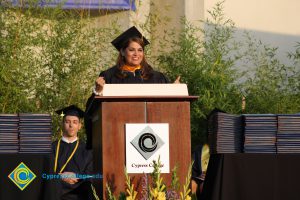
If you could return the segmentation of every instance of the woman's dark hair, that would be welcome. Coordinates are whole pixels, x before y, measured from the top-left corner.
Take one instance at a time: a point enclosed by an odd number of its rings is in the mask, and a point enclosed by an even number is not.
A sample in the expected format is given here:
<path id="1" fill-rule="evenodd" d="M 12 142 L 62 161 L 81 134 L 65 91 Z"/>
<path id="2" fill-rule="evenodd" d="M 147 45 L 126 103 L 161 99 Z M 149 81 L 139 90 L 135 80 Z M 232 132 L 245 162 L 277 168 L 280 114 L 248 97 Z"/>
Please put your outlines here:
<path id="1" fill-rule="evenodd" d="M 121 49 L 120 49 L 116 65 L 118 70 L 116 72 L 116 76 L 120 78 L 124 78 L 128 75 L 127 74 L 122 72 L 122 65 L 123 67 L 126 63 L 125 57 L 123 56 L 121 52 L 125 50 L 129 45 L 131 42 L 135 42 L 139 44 L 140 44 L 144 51 L 144 40 L 138 37 L 133 37 L 129 39 L 123 44 Z M 142 60 L 141 63 L 141 70 L 142 78 L 145 80 L 149 79 L 151 77 L 153 69 L 147 62 L 144 55 Z"/>

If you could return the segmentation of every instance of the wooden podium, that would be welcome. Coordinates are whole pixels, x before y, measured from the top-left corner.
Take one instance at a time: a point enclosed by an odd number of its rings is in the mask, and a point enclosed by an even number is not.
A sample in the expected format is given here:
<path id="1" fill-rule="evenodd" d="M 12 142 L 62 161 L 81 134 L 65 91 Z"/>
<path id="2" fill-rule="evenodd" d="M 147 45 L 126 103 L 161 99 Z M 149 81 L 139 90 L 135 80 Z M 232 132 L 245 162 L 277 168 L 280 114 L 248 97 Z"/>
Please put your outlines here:
<path id="1" fill-rule="evenodd" d="M 184 184 L 191 161 L 191 148 L 190 125 L 190 102 L 198 98 L 195 96 L 161 96 L 157 97 L 153 96 L 145 97 L 119 97 L 104 97 L 98 96 L 93 101 L 93 110 L 88 113 L 91 113 L 93 125 L 93 142 L 94 162 L 95 172 L 103 174 L 103 179 L 96 181 L 95 186 L 98 194 L 100 194 L 100 198 L 106 199 L 106 184 L 109 184 L 113 193 L 117 198 L 120 192 L 125 192 L 125 178 L 124 169 L 126 161 L 125 142 L 125 123 L 169 123 L 169 144 L 170 172 L 176 165 L 179 167 L 177 172 L 181 186 Z M 142 174 L 129 174 L 137 190 L 140 190 Z M 171 181 L 171 173 L 162 174 L 164 182 L 170 185 Z"/>

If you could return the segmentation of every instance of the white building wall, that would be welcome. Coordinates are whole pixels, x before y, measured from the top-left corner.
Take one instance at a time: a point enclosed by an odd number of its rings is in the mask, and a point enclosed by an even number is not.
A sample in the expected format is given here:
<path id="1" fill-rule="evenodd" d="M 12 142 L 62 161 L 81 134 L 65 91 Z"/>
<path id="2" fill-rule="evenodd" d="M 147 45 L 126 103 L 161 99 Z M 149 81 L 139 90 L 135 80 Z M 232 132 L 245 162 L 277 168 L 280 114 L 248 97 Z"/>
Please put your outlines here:
<path id="1" fill-rule="evenodd" d="M 224 4 L 224 9 L 226 16 L 230 17 L 236 24 L 237 27 L 240 28 L 248 29 L 267 32 L 272 32 L 282 34 L 296 35 L 300 35 L 300 26 L 297 26 L 300 16 L 300 1 L 298 0 L 250 0 L 226 0 Z M 215 5 L 218 0 L 205 0 L 205 10 L 209 10 Z"/>
<path id="2" fill-rule="evenodd" d="M 186 0 L 185 3 L 185 16 L 189 21 L 198 25 L 200 24 L 200 20 L 203 20 L 204 18 L 205 13 L 204 12 L 204 0 Z"/>
<path id="3" fill-rule="evenodd" d="M 226 0 L 224 4 L 224 10 L 226 17 L 231 19 L 234 21 L 237 28 L 240 33 L 244 30 L 250 31 L 256 38 L 261 40 L 263 43 L 268 44 L 274 47 L 279 47 L 278 51 L 279 59 L 285 63 L 289 63 L 286 57 L 286 52 L 290 52 L 294 50 L 297 42 L 300 42 L 300 28 L 299 24 L 300 12 L 299 13 L 300 5 L 300 0 L 251 0 Z M 205 11 L 213 9 L 211 8 L 220 0 L 206 0 L 204 4 Z M 209 17 L 208 13 L 205 12 L 205 17 Z"/>

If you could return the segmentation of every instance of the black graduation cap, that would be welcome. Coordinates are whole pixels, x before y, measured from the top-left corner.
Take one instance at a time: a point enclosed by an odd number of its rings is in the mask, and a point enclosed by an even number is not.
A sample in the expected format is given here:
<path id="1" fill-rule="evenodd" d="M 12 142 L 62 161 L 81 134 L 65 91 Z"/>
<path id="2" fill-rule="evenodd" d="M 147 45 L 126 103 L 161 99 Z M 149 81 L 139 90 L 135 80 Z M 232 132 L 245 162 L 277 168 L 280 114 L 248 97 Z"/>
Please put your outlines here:
<path id="1" fill-rule="evenodd" d="M 83 118 L 85 113 L 81 109 L 74 105 L 72 105 L 67 107 L 66 107 L 59 110 L 55 111 L 56 113 L 65 117 L 66 116 L 77 116 L 79 118 Z"/>
<path id="2" fill-rule="evenodd" d="M 139 30 L 134 26 L 133 26 L 124 32 L 111 42 L 114 47 L 115 47 L 119 52 L 122 47 L 123 44 L 131 38 L 136 37 L 142 38 L 144 43 L 144 47 L 145 46 L 151 43 L 139 32 Z"/>

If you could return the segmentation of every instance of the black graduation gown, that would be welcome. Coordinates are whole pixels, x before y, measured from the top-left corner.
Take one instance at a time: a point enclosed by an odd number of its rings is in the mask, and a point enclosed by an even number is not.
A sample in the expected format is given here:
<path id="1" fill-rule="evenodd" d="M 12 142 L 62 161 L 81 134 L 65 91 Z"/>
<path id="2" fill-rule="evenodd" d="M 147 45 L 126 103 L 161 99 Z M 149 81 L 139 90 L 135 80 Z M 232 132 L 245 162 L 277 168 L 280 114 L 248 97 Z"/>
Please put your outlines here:
<path id="1" fill-rule="evenodd" d="M 136 72 L 135 73 L 129 72 L 123 72 L 125 73 L 125 77 L 124 78 L 120 78 L 116 75 L 117 69 L 118 71 L 117 66 L 114 66 L 105 71 L 101 72 L 99 76 L 104 77 L 106 83 L 109 84 L 150 84 L 159 83 L 163 84 L 165 83 L 169 83 L 168 79 L 165 77 L 163 73 L 154 70 L 151 72 L 151 76 L 146 80 L 142 79 L 141 75 L 140 70 L 136 70 Z M 92 147 L 92 122 L 90 118 L 90 116 L 86 115 L 85 118 L 85 126 L 87 137 L 87 149 L 91 149 Z M 93 93 L 90 98 L 88 100 L 86 104 L 86 111 L 95 109 L 91 107 L 95 95 Z"/>
<path id="2" fill-rule="evenodd" d="M 194 162 L 192 168 L 192 180 L 194 180 L 197 184 L 198 185 L 196 193 L 197 197 L 198 200 L 201 200 L 201 194 L 199 190 L 200 189 L 199 185 L 203 183 L 203 179 L 202 181 L 200 178 L 203 172 L 202 171 L 202 164 L 201 160 L 202 156 L 202 149 L 203 145 L 198 145 L 193 153 L 193 158 Z"/>
<path id="3" fill-rule="evenodd" d="M 109 84 L 142 84 L 160 83 L 168 83 L 168 81 L 166 77 L 160 72 L 153 70 L 149 78 L 145 80 L 146 79 L 142 79 L 140 70 L 136 70 L 136 72 L 135 73 L 129 72 L 122 72 L 126 75 L 125 76 L 124 78 L 120 78 L 116 76 L 117 72 L 117 66 L 115 66 L 105 71 L 101 72 L 99 76 L 105 77 L 104 78 L 106 83 Z"/>
<path id="4" fill-rule="evenodd" d="M 93 172 L 92 152 L 90 150 L 86 150 L 86 145 L 84 142 L 80 141 L 77 149 L 74 155 L 65 168 L 62 172 L 71 172 L 82 175 L 92 174 Z M 58 185 L 62 200 L 77 200 L 88 199 L 86 200 L 92 199 L 91 184 L 90 180 L 86 179 L 80 179 L 78 183 L 74 184 L 69 184 L 61 180 L 56 183 L 60 184 Z M 56 173 L 59 173 L 61 169 L 73 151 L 76 145 L 76 142 L 71 143 L 67 143 L 63 141 L 61 141 L 58 157 L 58 160 Z M 52 143 L 53 156 L 55 158 L 58 141 Z"/>

